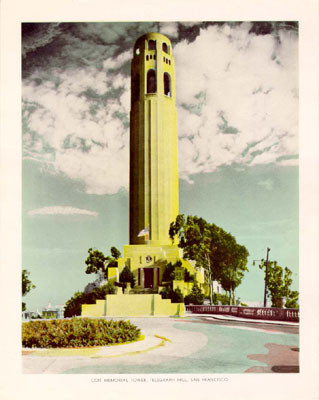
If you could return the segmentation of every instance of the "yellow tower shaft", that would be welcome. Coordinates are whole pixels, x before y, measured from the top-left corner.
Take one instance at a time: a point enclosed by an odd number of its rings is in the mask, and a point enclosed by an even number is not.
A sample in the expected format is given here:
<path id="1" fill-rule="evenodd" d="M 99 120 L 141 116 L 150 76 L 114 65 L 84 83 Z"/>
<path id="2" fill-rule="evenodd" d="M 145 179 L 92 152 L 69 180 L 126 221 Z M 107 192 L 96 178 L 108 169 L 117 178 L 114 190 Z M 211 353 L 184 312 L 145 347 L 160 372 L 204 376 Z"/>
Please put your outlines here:
<path id="1" fill-rule="evenodd" d="M 147 243 L 155 245 L 165 245 L 170 244 L 168 232 L 170 223 L 178 216 L 178 171 L 177 148 L 177 128 L 175 98 L 175 86 L 174 59 L 172 55 L 172 47 L 168 38 L 161 34 L 155 33 L 148 33 L 137 40 L 135 45 L 131 71 L 131 106 L 130 147 L 130 244 L 143 244 Z M 149 237 L 138 237 L 139 232 L 149 226 Z"/>

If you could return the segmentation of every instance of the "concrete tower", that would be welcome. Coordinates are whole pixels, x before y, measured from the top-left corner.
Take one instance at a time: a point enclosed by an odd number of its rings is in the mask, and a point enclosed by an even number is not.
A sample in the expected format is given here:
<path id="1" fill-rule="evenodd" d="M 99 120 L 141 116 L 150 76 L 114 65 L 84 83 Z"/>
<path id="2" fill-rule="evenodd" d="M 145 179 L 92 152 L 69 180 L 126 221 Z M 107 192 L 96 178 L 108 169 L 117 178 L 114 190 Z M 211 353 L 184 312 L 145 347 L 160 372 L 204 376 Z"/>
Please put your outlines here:
<path id="1" fill-rule="evenodd" d="M 162 283 L 163 274 L 168 263 L 174 264 L 180 259 L 182 255 L 177 245 L 173 245 L 169 237 L 169 227 L 178 214 L 178 171 L 177 148 L 177 125 L 176 118 L 174 61 L 171 43 L 167 37 L 158 33 L 147 33 L 137 40 L 134 47 L 131 71 L 130 155 L 130 244 L 124 247 L 124 256 L 118 260 L 118 272 L 109 267 L 109 277 L 114 277 L 127 265 L 135 276 L 137 288 L 151 290 L 160 290 Z M 182 260 L 183 266 L 180 273 L 182 280 L 184 267 L 193 273 L 198 274 L 188 261 Z M 149 236 L 139 236 L 139 232 L 148 227 Z M 198 283 L 203 277 L 198 276 Z"/>
<path id="2" fill-rule="evenodd" d="M 174 62 L 171 43 L 167 37 L 158 33 L 149 33 L 139 38 L 135 43 L 131 71 L 130 164 L 130 244 L 124 246 L 124 256 L 118 259 L 118 266 L 108 267 L 108 280 L 118 281 L 120 272 L 127 266 L 135 276 L 135 288 L 125 288 L 125 296 L 120 289 L 116 295 L 107 295 L 105 300 L 97 300 L 96 304 L 82 305 L 82 316 L 184 315 L 184 303 L 171 303 L 170 299 L 163 299 L 159 293 L 168 283 L 170 290 L 178 289 L 185 294 L 190 293 L 194 283 L 185 280 L 185 271 L 196 277 L 197 284 L 204 285 L 204 273 L 195 269 L 192 263 L 183 259 L 178 245 L 173 245 L 169 237 L 169 226 L 178 214 L 178 173 L 177 150 L 177 126 L 176 119 Z M 169 262 L 174 269 L 174 279 L 168 278 L 165 272 Z M 147 228 L 149 233 L 147 237 L 138 234 Z"/>
<path id="3" fill-rule="evenodd" d="M 170 40 L 162 34 L 156 33 L 149 33 L 139 38 L 135 43 L 131 71 L 130 158 L 130 244 L 171 245 L 168 233 L 170 224 L 178 214 L 178 172 L 177 149 L 177 126 L 176 117 L 174 61 Z M 138 237 L 139 232 L 148 226 L 149 231 L 149 237 Z"/>

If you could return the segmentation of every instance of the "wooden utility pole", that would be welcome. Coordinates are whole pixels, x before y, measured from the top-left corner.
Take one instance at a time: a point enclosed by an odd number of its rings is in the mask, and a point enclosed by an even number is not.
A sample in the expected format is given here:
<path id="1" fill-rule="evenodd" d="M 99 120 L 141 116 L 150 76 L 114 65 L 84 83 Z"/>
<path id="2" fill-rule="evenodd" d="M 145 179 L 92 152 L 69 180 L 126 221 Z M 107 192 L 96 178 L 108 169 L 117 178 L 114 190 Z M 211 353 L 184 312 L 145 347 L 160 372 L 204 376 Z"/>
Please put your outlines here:
<path id="1" fill-rule="evenodd" d="M 264 307 L 266 307 L 267 297 L 267 292 L 268 276 L 268 257 L 270 249 L 271 248 L 267 248 L 266 262 L 265 265 L 266 266 L 265 273 L 265 281 L 264 298 Z"/>

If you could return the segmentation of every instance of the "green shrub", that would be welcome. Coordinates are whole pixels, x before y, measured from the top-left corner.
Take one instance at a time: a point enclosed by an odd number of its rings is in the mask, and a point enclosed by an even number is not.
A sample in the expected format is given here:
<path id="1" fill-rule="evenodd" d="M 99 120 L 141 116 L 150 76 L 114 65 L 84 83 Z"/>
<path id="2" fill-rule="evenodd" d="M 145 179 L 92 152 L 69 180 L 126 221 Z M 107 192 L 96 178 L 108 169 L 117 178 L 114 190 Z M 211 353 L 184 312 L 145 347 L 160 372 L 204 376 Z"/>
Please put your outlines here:
<path id="1" fill-rule="evenodd" d="M 195 276 L 191 274 L 190 273 L 187 269 L 185 269 L 184 274 L 184 281 L 187 282 L 195 282 Z"/>
<path id="2" fill-rule="evenodd" d="M 164 271 L 162 279 L 163 282 L 171 282 L 175 277 L 175 273 L 174 271 L 175 267 L 172 263 L 168 263 Z"/>
<path id="3" fill-rule="evenodd" d="M 170 299 L 171 297 L 172 290 L 170 286 L 167 286 L 163 288 L 160 293 L 163 299 Z"/>
<path id="4" fill-rule="evenodd" d="M 163 282 L 170 282 L 176 279 L 177 280 L 183 280 L 186 282 L 194 282 L 195 278 L 195 276 L 190 274 L 188 270 L 184 268 L 182 270 L 182 275 L 180 278 L 179 270 L 181 269 L 182 265 L 182 264 L 181 260 L 177 260 L 173 265 L 170 261 L 170 263 L 168 263 L 164 271 L 162 279 Z"/>
<path id="5" fill-rule="evenodd" d="M 170 285 L 169 285 L 162 289 L 162 290 L 160 293 L 163 299 L 170 299 L 172 303 L 183 303 L 184 301 L 184 297 L 180 289 L 178 288 L 177 288 L 174 290 L 172 289 Z"/>
<path id="6" fill-rule="evenodd" d="M 184 301 L 184 297 L 180 289 L 178 288 L 177 288 L 171 292 L 171 294 L 170 298 L 172 303 L 183 303 Z"/>
<path id="7" fill-rule="evenodd" d="M 94 298 L 95 296 L 94 303 L 96 299 L 104 299 L 106 295 L 111 294 L 115 294 L 116 289 L 115 288 L 113 282 L 108 281 L 107 284 L 100 287 L 95 288 L 91 293 L 93 293 Z"/>
<path id="8" fill-rule="evenodd" d="M 66 306 L 64 312 L 64 317 L 67 318 L 75 316 L 81 316 L 81 304 L 95 304 L 96 300 L 101 299 L 105 299 L 106 294 L 115 294 L 115 288 L 113 283 L 109 282 L 107 284 L 101 287 L 95 288 L 92 292 L 88 293 L 80 292 L 76 292 L 73 297 L 66 302 Z"/>
<path id="9" fill-rule="evenodd" d="M 50 348 L 63 347 L 82 347 L 103 346 L 111 344 L 121 343 L 134 341 L 138 339 L 140 335 L 140 329 L 128 321 L 117 321 L 100 319 L 80 318 L 75 318 L 66 320 L 49 320 L 24 322 L 22 325 L 22 345 L 25 347 Z"/>
<path id="10" fill-rule="evenodd" d="M 123 270 L 121 272 L 119 277 L 119 281 L 123 283 L 131 283 L 131 284 L 132 289 L 135 285 L 135 279 L 133 274 L 129 268 L 128 266 L 125 266 Z"/>
<path id="11" fill-rule="evenodd" d="M 221 303 L 223 305 L 229 305 L 229 298 L 226 294 L 214 293 L 213 296 L 213 304 L 217 305 L 217 304 Z"/>
<path id="12" fill-rule="evenodd" d="M 191 293 L 184 298 L 184 302 L 187 306 L 189 304 L 198 305 L 202 305 L 204 301 L 205 297 L 198 285 L 195 283 L 193 286 Z"/>

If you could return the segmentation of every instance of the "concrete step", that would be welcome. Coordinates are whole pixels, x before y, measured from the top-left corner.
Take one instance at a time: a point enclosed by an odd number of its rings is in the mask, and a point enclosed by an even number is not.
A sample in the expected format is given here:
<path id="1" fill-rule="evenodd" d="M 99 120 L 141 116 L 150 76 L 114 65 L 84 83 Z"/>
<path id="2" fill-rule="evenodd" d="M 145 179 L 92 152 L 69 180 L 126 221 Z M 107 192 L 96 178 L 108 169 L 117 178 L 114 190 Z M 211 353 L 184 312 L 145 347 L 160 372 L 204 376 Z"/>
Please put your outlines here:
<path id="1" fill-rule="evenodd" d="M 158 292 L 158 288 L 132 288 L 129 293 L 132 294 L 157 294 Z"/>

